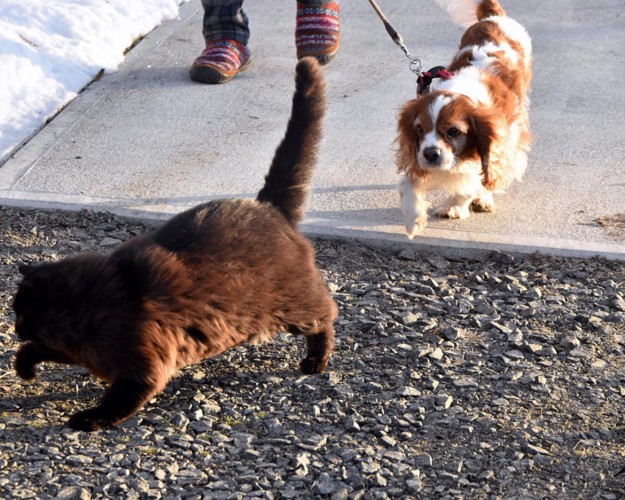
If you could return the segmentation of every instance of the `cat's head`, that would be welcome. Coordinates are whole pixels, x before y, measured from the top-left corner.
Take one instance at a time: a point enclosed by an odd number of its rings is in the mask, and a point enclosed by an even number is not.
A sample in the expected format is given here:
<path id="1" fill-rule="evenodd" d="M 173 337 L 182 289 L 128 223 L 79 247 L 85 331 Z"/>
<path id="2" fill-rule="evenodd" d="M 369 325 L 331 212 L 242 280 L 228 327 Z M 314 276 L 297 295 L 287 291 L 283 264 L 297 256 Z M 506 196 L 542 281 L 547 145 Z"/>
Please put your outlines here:
<path id="1" fill-rule="evenodd" d="M 75 340 L 78 333 L 76 327 L 81 291 L 75 289 L 73 282 L 76 269 L 64 262 L 35 265 L 20 265 L 19 270 L 23 277 L 19 284 L 13 303 L 13 308 L 15 315 L 15 332 L 21 340 L 37 341 L 49 344 L 57 344 Z"/>

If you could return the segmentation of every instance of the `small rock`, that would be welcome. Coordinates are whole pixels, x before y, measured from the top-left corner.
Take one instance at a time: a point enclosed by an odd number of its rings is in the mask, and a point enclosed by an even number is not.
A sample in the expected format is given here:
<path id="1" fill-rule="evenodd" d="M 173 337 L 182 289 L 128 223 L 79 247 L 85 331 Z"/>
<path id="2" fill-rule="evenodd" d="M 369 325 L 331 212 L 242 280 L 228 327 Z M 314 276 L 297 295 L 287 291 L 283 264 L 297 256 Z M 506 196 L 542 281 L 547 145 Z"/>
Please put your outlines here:
<path id="1" fill-rule="evenodd" d="M 332 477 L 326 472 L 322 472 L 319 476 L 319 478 L 314 482 L 312 487 L 313 493 L 316 493 L 318 495 L 331 495 L 336 490 L 336 486 Z"/>
<path id="2" fill-rule="evenodd" d="M 491 326 L 495 328 L 501 332 L 507 335 L 508 335 L 512 334 L 514 330 L 497 322 L 491 320 L 490 325 Z"/>
<path id="3" fill-rule="evenodd" d="M 605 476 L 606 475 L 601 472 L 591 470 L 586 473 L 585 476 L 587 480 L 592 481 L 602 482 L 605 481 Z"/>
<path id="4" fill-rule="evenodd" d="M 604 360 L 600 359 L 596 359 L 598 360 L 594 360 L 591 364 L 591 366 L 593 369 L 602 370 L 609 364 Z"/>
<path id="5" fill-rule="evenodd" d="M 111 247 L 119 245 L 122 241 L 120 239 L 108 237 L 104 237 L 100 242 L 99 245 L 102 247 Z"/>
<path id="6" fill-rule="evenodd" d="M 414 478 L 416 479 L 411 479 L 406 481 L 405 483 L 407 491 L 411 494 L 415 494 L 421 492 L 423 488 L 422 481 L 418 478 Z"/>
<path id="7" fill-rule="evenodd" d="M 570 356 L 582 358 L 591 358 L 593 354 L 592 351 L 589 350 L 581 347 L 577 347 L 570 351 L 569 354 Z"/>
<path id="8" fill-rule="evenodd" d="M 534 343 L 530 343 L 526 345 L 526 350 L 531 353 L 535 354 L 539 352 L 543 349 L 543 345 Z"/>
<path id="9" fill-rule="evenodd" d="M 212 422 L 210 421 L 195 421 L 190 424 L 190 428 L 197 433 L 200 434 L 206 433 L 211 431 L 212 429 Z"/>
<path id="10" fill-rule="evenodd" d="M 73 465 L 85 465 L 90 464 L 93 462 L 93 458 L 83 455 L 74 455 L 67 458 L 67 462 Z"/>
<path id="11" fill-rule="evenodd" d="M 337 483 L 335 492 L 330 496 L 331 500 L 347 500 L 349 499 L 349 495 L 350 489 L 346 486 L 341 483 Z"/>
<path id="12" fill-rule="evenodd" d="M 349 385 L 345 384 L 342 383 L 342 384 L 335 385 L 334 390 L 340 398 L 346 398 L 348 399 L 353 397 L 354 393 L 352 389 Z"/>
<path id="13" fill-rule="evenodd" d="M 398 252 L 397 257 L 402 260 L 414 261 L 418 261 L 420 259 L 419 255 L 417 251 L 412 249 L 402 249 L 402 250 Z"/>
<path id="14" fill-rule="evenodd" d="M 370 485 L 374 487 L 386 487 L 388 483 L 386 479 L 381 474 L 377 473 L 370 479 Z"/>
<path id="15" fill-rule="evenodd" d="M 453 380 L 453 386 L 461 388 L 475 388 L 479 387 L 478 382 L 473 378 L 469 376 L 460 376 Z"/>
<path id="16" fill-rule="evenodd" d="M 185 414 L 180 412 L 175 415 L 173 419 L 173 422 L 176 427 L 184 428 L 188 426 L 190 422 L 190 421 Z"/>
<path id="17" fill-rule="evenodd" d="M 504 353 L 504 356 L 512 360 L 521 360 L 525 358 L 525 355 L 519 350 L 512 350 Z"/>
<path id="18" fill-rule="evenodd" d="M 492 261 L 507 265 L 514 263 L 515 257 L 511 254 L 497 250 L 494 250 L 489 256 Z"/>
<path id="19" fill-rule="evenodd" d="M 293 468 L 295 469 L 295 473 L 300 476 L 307 475 L 309 471 L 308 468 L 310 464 L 310 455 L 307 453 L 300 453 L 295 456 L 293 463 Z"/>
<path id="20" fill-rule="evenodd" d="M 613 307 L 623 312 L 625 312 L 625 299 L 619 295 L 616 295 L 614 299 L 611 304 Z"/>
<path id="21" fill-rule="evenodd" d="M 241 455 L 242 459 L 253 461 L 257 461 L 261 458 L 262 454 L 260 451 L 253 449 L 250 448 L 243 451 Z"/>
<path id="22" fill-rule="evenodd" d="M 449 260 L 442 256 L 437 254 L 431 254 L 426 256 L 425 255 L 425 260 L 431 265 L 435 267 L 436 269 L 441 270 L 445 270 L 449 268 L 450 264 Z"/>
<path id="23" fill-rule="evenodd" d="M 458 460 L 460 461 L 454 461 L 447 464 L 446 469 L 446 470 L 455 474 L 459 474 L 462 470 L 463 464 L 463 460 Z"/>
<path id="24" fill-rule="evenodd" d="M 479 479 L 483 480 L 484 481 L 491 481 L 496 478 L 495 473 L 493 470 L 486 470 L 479 475 Z"/>
<path id="25" fill-rule="evenodd" d="M 227 482 L 223 480 L 217 480 L 219 481 L 215 481 L 209 482 L 206 486 L 207 488 L 214 491 L 218 491 L 227 490 L 230 488 Z"/>
<path id="26" fill-rule="evenodd" d="M 56 498 L 60 500 L 91 500 L 91 493 L 84 488 L 75 486 L 71 486 L 63 489 L 59 492 Z"/>
<path id="27" fill-rule="evenodd" d="M 550 346 L 549 347 L 545 347 L 538 352 L 538 355 L 542 357 L 551 357 L 557 355 L 557 351 L 554 347 Z"/>
<path id="28" fill-rule="evenodd" d="M 202 410 L 200 409 L 198 409 L 193 411 L 189 414 L 189 418 L 192 420 L 197 421 L 203 420 L 202 419 L 204 416 L 204 414 Z"/>
<path id="29" fill-rule="evenodd" d="M 396 392 L 397 395 L 403 396 L 414 397 L 418 397 L 422 395 L 421 391 L 413 387 L 409 386 L 404 386 L 399 388 Z"/>
<path id="30" fill-rule="evenodd" d="M 343 424 L 346 430 L 350 432 L 356 432 L 360 430 L 360 426 L 355 418 L 352 414 L 345 419 L 344 424 Z"/>
<path id="31" fill-rule="evenodd" d="M 284 431 L 284 426 L 278 418 L 270 418 L 264 421 L 267 428 L 267 434 L 272 437 L 276 437 L 282 435 Z"/>
<path id="32" fill-rule="evenodd" d="M 313 435 L 309 437 L 303 442 L 299 443 L 299 447 L 311 451 L 316 451 L 326 445 L 328 436 L 324 435 Z"/>
<path id="33" fill-rule="evenodd" d="M 383 391 L 384 387 L 382 384 L 375 382 L 371 381 L 367 383 L 365 387 L 368 391 L 373 392 L 380 393 Z"/>
<path id="34" fill-rule="evenodd" d="M 443 351 L 439 348 L 435 348 L 429 355 L 430 359 L 432 359 L 436 361 L 440 361 L 444 356 L 444 355 Z"/>
<path id="35" fill-rule="evenodd" d="M 581 342 L 575 337 L 571 336 L 567 336 L 563 338 L 562 338 L 560 342 L 560 346 L 564 349 L 569 350 L 575 349 L 581 345 Z"/>
<path id="36" fill-rule="evenodd" d="M 380 438 L 381 442 L 386 446 L 390 448 L 395 447 L 397 443 L 395 439 L 390 436 L 386 435 L 385 435 Z"/>
<path id="37" fill-rule="evenodd" d="M 413 350 L 413 346 L 410 344 L 402 343 L 396 344 L 396 349 L 403 351 L 411 351 Z"/>
<path id="38" fill-rule="evenodd" d="M 410 326 L 416 324 L 421 318 L 420 316 L 412 312 L 409 312 L 404 314 L 401 318 L 402 324 L 406 326 Z"/>
<path id="39" fill-rule="evenodd" d="M 387 450 L 383 452 L 383 457 L 395 463 L 397 463 L 405 461 L 406 457 L 405 453 L 401 451 L 391 450 Z"/>
<path id="40" fill-rule="evenodd" d="M 512 344 L 513 346 L 518 348 L 522 347 L 524 338 L 522 333 L 518 331 L 516 331 L 511 334 L 507 336 L 507 338 L 508 342 Z"/>
<path id="41" fill-rule="evenodd" d="M 424 357 L 430 354 L 433 350 L 431 347 L 424 347 L 417 350 L 417 357 L 420 358 Z"/>
<path id="42" fill-rule="evenodd" d="M 435 390 L 440 384 L 441 383 L 437 380 L 433 379 L 428 379 L 425 383 L 426 387 L 427 387 L 432 390 Z"/>
<path id="43" fill-rule="evenodd" d="M 527 453 L 533 455 L 539 454 L 544 455 L 551 455 L 551 453 L 547 450 L 539 446 L 533 445 L 529 443 L 525 442 L 527 443 L 522 443 L 522 450 Z"/>
<path id="44" fill-rule="evenodd" d="M 460 327 L 448 326 L 450 327 L 446 327 L 443 331 L 442 334 L 444 338 L 450 341 L 455 341 L 463 337 L 463 331 Z"/>
<path id="45" fill-rule="evenodd" d="M 373 458 L 368 458 L 360 463 L 360 466 L 363 473 L 368 475 L 377 473 L 380 469 L 380 464 L 372 459 Z"/>
<path id="46" fill-rule="evenodd" d="M 256 436 L 252 434 L 246 433 L 234 433 L 232 436 L 234 445 L 236 448 L 243 449 L 248 449 L 252 443 L 256 440 Z"/>
<path id="47" fill-rule="evenodd" d="M 504 375 L 504 379 L 509 381 L 514 382 L 522 378 L 524 372 L 520 371 L 514 371 L 508 373 Z"/>
<path id="48" fill-rule="evenodd" d="M 452 405 L 453 401 L 453 397 L 449 395 L 445 394 L 441 394 L 436 397 L 436 406 L 441 407 L 445 409 L 447 409 Z"/>

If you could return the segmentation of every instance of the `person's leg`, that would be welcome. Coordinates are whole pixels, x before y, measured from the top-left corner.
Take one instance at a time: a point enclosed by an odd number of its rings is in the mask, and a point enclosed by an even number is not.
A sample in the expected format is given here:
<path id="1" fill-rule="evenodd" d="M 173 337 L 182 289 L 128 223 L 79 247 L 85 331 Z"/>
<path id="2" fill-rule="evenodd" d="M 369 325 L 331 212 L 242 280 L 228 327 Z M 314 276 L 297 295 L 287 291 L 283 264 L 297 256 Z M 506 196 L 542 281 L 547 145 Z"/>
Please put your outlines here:
<path id="1" fill-rule="evenodd" d="M 248 19 L 242 8 L 243 0 L 202 0 L 202 4 L 204 9 L 203 28 L 203 32 L 204 38 L 207 42 L 225 39 L 230 40 L 234 40 L 245 46 L 248 44 L 250 33 Z"/>
<path id="2" fill-rule="evenodd" d="M 297 57 L 313 56 L 317 58 L 321 64 L 326 64 L 332 60 L 338 51 L 340 44 L 339 2 L 324 0 L 297 0 L 296 30 L 295 35 L 296 41 Z"/>
<path id="3" fill-rule="evenodd" d="M 203 27 L 202 31 L 206 42 L 206 46 L 203 52 L 193 63 L 190 70 L 190 76 L 193 80 L 204 83 L 224 83 L 229 81 L 237 74 L 247 69 L 251 60 L 250 52 L 247 46 L 249 35 L 248 19 L 242 8 L 243 0 L 201 0 L 204 10 Z"/>

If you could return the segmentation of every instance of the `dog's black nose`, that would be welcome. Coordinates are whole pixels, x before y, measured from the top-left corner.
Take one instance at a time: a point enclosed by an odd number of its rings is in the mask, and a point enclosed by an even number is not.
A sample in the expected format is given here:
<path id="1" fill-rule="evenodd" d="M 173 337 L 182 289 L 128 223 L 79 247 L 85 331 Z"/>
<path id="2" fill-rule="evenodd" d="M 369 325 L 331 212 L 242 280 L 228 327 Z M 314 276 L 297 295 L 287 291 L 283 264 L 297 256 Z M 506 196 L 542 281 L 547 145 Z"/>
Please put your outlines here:
<path id="1" fill-rule="evenodd" d="M 423 155 L 428 162 L 434 164 L 438 162 L 441 156 L 441 151 L 439 148 L 435 147 L 428 147 L 423 150 Z"/>

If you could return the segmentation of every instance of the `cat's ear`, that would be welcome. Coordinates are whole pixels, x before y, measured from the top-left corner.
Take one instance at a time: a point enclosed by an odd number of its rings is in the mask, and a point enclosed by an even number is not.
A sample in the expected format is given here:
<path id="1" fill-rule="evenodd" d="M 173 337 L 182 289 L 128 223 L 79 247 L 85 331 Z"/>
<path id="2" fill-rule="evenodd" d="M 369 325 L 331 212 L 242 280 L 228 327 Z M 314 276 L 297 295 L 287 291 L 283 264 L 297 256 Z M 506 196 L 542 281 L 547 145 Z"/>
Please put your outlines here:
<path id="1" fill-rule="evenodd" d="M 32 265 L 20 265 L 18 268 L 19 272 L 25 277 L 29 276 L 35 270 L 36 266 Z"/>

